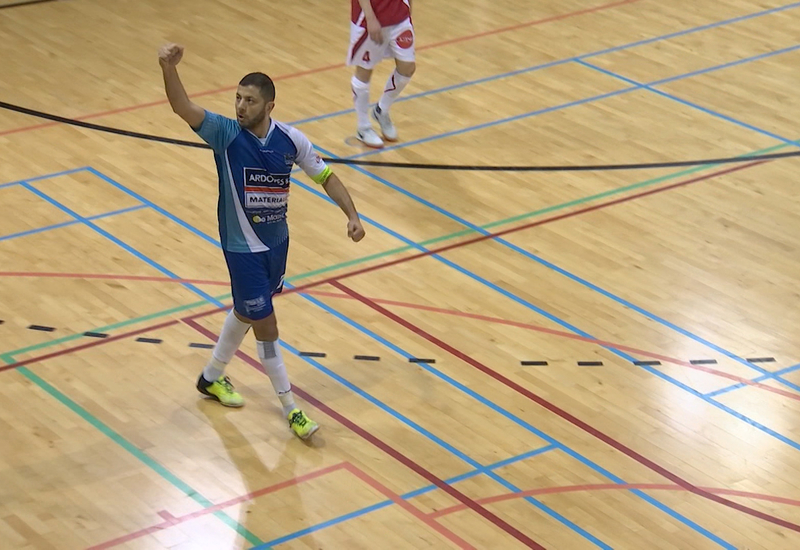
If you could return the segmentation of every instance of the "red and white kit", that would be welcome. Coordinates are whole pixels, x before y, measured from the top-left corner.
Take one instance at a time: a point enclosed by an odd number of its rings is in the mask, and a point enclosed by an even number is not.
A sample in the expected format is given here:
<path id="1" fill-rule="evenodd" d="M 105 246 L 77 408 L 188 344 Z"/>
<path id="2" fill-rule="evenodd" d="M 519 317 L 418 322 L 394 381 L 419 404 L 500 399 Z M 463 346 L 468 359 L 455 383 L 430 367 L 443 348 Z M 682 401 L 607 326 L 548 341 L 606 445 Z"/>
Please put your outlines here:
<path id="1" fill-rule="evenodd" d="M 348 65 L 360 66 L 366 69 L 373 69 L 382 59 L 393 58 L 403 61 L 410 62 L 415 62 L 414 37 L 414 31 L 410 15 L 408 0 L 370 0 L 374 12 L 382 28 L 383 43 L 379 44 L 373 41 L 369 36 L 365 17 L 358 0 L 351 0 L 351 38 L 347 61 Z"/>

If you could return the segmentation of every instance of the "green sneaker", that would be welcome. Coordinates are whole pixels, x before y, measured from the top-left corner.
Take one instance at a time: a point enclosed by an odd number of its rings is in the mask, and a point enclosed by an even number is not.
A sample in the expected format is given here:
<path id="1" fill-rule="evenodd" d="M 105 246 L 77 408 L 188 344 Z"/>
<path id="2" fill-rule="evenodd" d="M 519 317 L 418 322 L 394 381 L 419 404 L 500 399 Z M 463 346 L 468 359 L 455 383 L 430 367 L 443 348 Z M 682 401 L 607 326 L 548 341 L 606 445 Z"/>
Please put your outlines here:
<path id="1" fill-rule="evenodd" d="M 226 407 L 241 407 L 245 404 L 241 395 L 235 391 L 233 386 L 230 381 L 229 377 L 223 375 L 213 382 L 208 382 L 201 374 L 196 386 L 199 392 L 216 400 Z"/>
<path id="2" fill-rule="evenodd" d="M 297 436 L 303 440 L 307 439 L 319 429 L 319 425 L 315 422 L 307 417 L 303 411 L 299 409 L 293 409 L 288 416 L 289 426 Z"/>

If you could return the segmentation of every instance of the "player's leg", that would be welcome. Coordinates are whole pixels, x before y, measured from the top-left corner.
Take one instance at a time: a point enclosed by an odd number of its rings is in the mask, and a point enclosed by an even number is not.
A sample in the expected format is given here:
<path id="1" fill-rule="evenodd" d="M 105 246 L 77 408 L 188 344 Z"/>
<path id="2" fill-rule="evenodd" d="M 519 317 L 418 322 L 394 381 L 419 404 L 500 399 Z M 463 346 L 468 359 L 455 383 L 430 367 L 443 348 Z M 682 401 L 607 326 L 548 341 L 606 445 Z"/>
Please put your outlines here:
<path id="1" fill-rule="evenodd" d="M 373 148 L 380 148 L 384 145 L 383 141 L 373 129 L 369 119 L 370 101 L 369 97 L 370 89 L 370 82 L 373 69 L 384 56 L 387 49 L 387 44 L 378 44 L 371 40 L 365 27 L 357 25 L 351 23 L 351 38 L 347 61 L 347 65 L 356 66 L 351 81 L 354 108 L 357 116 L 357 138 L 366 145 Z"/>
<path id="2" fill-rule="evenodd" d="M 410 81 L 416 69 L 413 27 L 408 19 L 407 21 L 389 29 L 389 46 L 391 54 L 395 61 L 395 69 L 388 79 L 382 95 L 372 111 L 372 115 L 380 126 L 384 139 L 388 141 L 397 141 L 398 133 L 389 115 L 389 111 L 392 105 Z"/>
<path id="3" fill-rule="evenodd" d="M 265 254 L 265 272 L 268 280 L 267 305 L 265 309 L 249 314 L 257 342 L 258 354 L 264 369 L 282 406 L 284 417 L 289 421 L 289 426 L 298 437 L 306 439 L 319 429 L 318 423 L 313 421 L 296 405 L 280 345 L 277 320 L 272 304 L 272 296 L 282 291 L 288 248 L 288 239 L 284 244 L 273 248 Z"/>
<path id="4" fill-rule="evenodd" d="M 248 300 L 248 287 L 241 284 L 249 279 L 249 274 L 258 267 L 251 254 L 240 254 L 224 252 L 231 280 L 231 285 L 235 306 L 226 317 L 221 333 L 210 358 L 197 382 L 197 388 L 201 393 L 218 401 L 225 406 L 240 407 L 245 403 L 240 394 L 234 390 L 229 378 L 224 374 L 225 368 L 239 348 L 246 334 L 251 329 L 251 324 L 244 314 L 244 300 Z"/>

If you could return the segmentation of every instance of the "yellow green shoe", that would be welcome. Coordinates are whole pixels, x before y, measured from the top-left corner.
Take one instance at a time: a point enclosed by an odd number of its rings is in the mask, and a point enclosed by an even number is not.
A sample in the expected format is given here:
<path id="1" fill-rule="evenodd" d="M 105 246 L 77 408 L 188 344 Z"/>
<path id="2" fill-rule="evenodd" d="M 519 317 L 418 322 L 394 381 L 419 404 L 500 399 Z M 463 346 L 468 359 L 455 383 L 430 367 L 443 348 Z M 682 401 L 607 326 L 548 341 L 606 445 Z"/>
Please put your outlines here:
<path id="1" fill-rule="evenodd" d="M 304 440 L 308 439 L 312 435 L 319 429 L 319 425 L 315 422 L 307 417 L 305 413 L 299 409 L 293 409 L 288 416 L 289 426 L 298 437 Z"/>
<path id="2" fill-rule="evenodd" d="M 223 375 L 213 382 L 208 382 L 201 374 L 196 386 L 199 392 L 216 400 L 226 407 L 241 407 L 245 404 L 241 395 L 235 391 L 233 386 L 230 381 L 229 377 Z"/>

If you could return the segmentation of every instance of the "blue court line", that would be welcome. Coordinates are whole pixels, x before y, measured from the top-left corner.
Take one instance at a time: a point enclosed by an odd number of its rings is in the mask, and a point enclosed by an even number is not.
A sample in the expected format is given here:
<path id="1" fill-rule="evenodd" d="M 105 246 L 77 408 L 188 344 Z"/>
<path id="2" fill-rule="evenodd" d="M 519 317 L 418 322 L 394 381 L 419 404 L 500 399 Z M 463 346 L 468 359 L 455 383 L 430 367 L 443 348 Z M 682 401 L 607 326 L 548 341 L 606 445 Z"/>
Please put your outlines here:
<path id="1" fill-rule="evenodd" d="M 250 550 L 264 550 L 266 545 L 273 547 L 324 529 L 367 514 L 394 504 L 392 500 L 385 500 L 380 502 L 300 530 L 265 543 L 265 546 L 255 546 Z M 480 475 L 486 470 L 494 470 L 535 456 L 554 449 L 553 445 L 549 445 L 475 470 L 444 480 L 449 485 Z M 401 498 L 405 500 L 419 496 L 437 489 L 436 485 L 429 485 L 422 488 L 400 495 Z"/>
<path id="2" fill-rule="evenodd" d="M 108 176 L 90 166 L 86 168 L 89 172 L 144 204 L 175 222 L 190 231 L 194 232 L 203 239 L 221 249 L 221 243 L 216 239 L 202 232 L 195 232 L 193 227 L 189 224 L 181 219 L 171 215 L 163 208 L 130 189 L 120 184 Z"/>
<path id="3" fill-rule="evenodd" d="M 346 159 L 356 159 L 395 150 L 401 149 L 428 142 L 484 129 L 507 123 L 525 119 L 543 114 L 549 113 L 592 102 L 601 100 L 639 90 L 645 89 L 649 86 L 659 85 L 696 76 L 763 59 L 797 50 L 800 45 L 790 47 L 760 54 L 732 62 L 728 62 L 703 69 L 643 84 L 639 84 L 618 90 L 553 106 L 547 107 L 501 119 L 414 140 L 400 143 L 380 149 L 375 149 L 344 157 Z"/>
<path id="4" fill-rule="evenodd" d="M 761 382 L 770 379 L 774 379 L 782 375 L 793 372 L 800 369 L 800 364 L 798 364 L 778 371 L 769 373 L 753 379 L 752 382 Z M 715 397 L 750 385 L 743 383 L 738 383 L 704 394 L 708 397 Z"/>
<path id="5" fill-rule="evenodd" d="M 169 270 L 149 258 L 134 248 L 67 207 L 46 194 L 25 182 L 19 184 L 39 197 L 71 216 L 75 219 L 113 242 L 134 256 L 143 261 L 158 271 L 171 278 L 180 278 Z M 183 286 L 209 301 L 214 301 L 214 298 L 193 285 L 189 283 L 181 283 Z"/>
<path id="6" fill-rule="evenodd" d="M 528 423 L 497 405 L 471 389 L 427 364 L 418 364 L 418 367 L 427 371 L 521 426 L 557 447 L 585 465 L 616 483 L 626 483 L 623 479 L 604 469 Z M 556 322 L 583 336 L 593 338 L 592 336 L 546 312 L 524 300 L 437 254 L 433 254 L 431 257 L 514 300 L 546 316 Z M 632 492 L 669 515 L 726 548 L 733 548 L 726 542 L 704 528 L 641 491 L 635 490 Z M 348 318 L 342 318 L 343 321 L 407 359 L 413 356 L 366 328 Z M 421 251 L 427 252 L 426 248 L 362 214 L 362 220 L 401 241 Z M 318 190 L 292 178 L 293 182 L 301 188 L 330 203 L 335 204 L 328 196 Z M 339 316 L 337 312 L 311 296 L 303 295 L 306 300 L 313 301 L 334 315 Z"/>
<path id="7" fill-rule="evenodd" d="M 790 145 L 798 145 L 795 141 L 776 134 L 718 112 L 658 89 L 654 87 L 680 79 L 672 78 L 666 79 L 648 84 L 644 84 L 604 68 L 579 60 L 578 64 L 627 83 L 635 85 L 658 95 L 731 123 Z M 800 49 L 800 44 L 790 47 L 760 55 L 733 63 L 726 64 L 725 68 L 749 62 L 779 54 L 791 52 Z"/>
<path id="8" fill-rule="evenodd" d="M 26 180 L 21 180 L 0 184 L 0 189 L 13 186 L 20 185 L 24 183 L 29 183 L 45 179 L 49 179 L 80 172 L 86 171 L 86 167 L 80 167 L 82 168 L 77 168 L 30 178 L 24 179 Z"/>
<path id="9" fill-rule="evenodd" d="M 0 241 L 8 240 L 29 235 L 82 223 L 77 220 L 72 220 L 70 221 L 64 222 L 30 230 L 20 232 L 3 236 L 0 236 Z M 145 205 L 137 205 L 131 207 L 90 217 L 86 218 L 87 220 L 92 221 L 112 217 L 117 215 L 142 209 L 148 207 Z"/>
<path id="10" fill-rule="evenodd" d="M 579 60 L 586 59 L 662 41 L 732 24 L 792 9 L 800 6 L 800 1 L 790 4 L 704 25 L 670 33 L 659 36 L 576 56 L 550 62 L 474 80 L 400 97 L 396 102 L 402 102 L 426 96 L 433 95 L 488 82 L 565 64 Z M 298 125 L 352 113 L 355 109 L 351 108 L 295 121 L 289 124 Z"/>
<path id="11" fill-rule="evenodd" d="M 281 341 L 283 346 L 294 355 L 299 357 L 352 391 L 413 429 L 475 468 L 481 468 L 479 463 L 368 393 L 310 357 L 300 356 L 299 351 L 288 343 Z M 302 295 L 304 298 L 353 327 L 410 359 L 413 355 L 403 350 L 313 297 Z M 568 519 L 532 497 L 524 497 L 527 501 L 596 545 L 602 548 L 610 547 Z M 158 207 L 146 198 L 139 196 L 120 183 L 113 182 L 114 186 L 132 196 L 136 196 L 147 205 L 153 207 L 163 215 L 200 237 L 209 240 L 210 236 L 188 223 L 181 220 L 166 210 Z M 469 389 L 426 365 L 420 366 L 465 391 L 478 400 L 509 418 L 516 419 L 511 414 Z M 513 492 L 521 492 L 521 490 L 493 473 L 486 473 L 494 480 Z M 676 518 L 680 518 L 678 514 L 642 492 L 644 498 Z M 546 439 L 552 444 L 557 444 L 559 448 L 576 456 L 580 456 L 545 434 Z M 142 259 L 155 267 L 163 269 L 157 263 L 143 255 L 139 255 Z M 222 303 L 212 297 L 207 297 L 201 294 L 203 298 L 222 308 Z M 621 479 L 609 473 L 605 476 L 618 483 L 626 483 Z M 579 457 L 583 463 L 592 466 L 585 458 Z M 104 181 L 114 181 L 107 176 L 103 176 Z M 595 471 L 602 472 L 599 466 L 594 466 Z M 167 274 L 172 278 L 179 278 L 173 274 Z M 330 202 L 328 195 L 321 195 Z M 293 288 L 287 282 L 287 288 Z M 517 419 L 517 423 L 521 425 L 521 420 Z M 105 232 L 104 236 L 112 237 Z"/>

